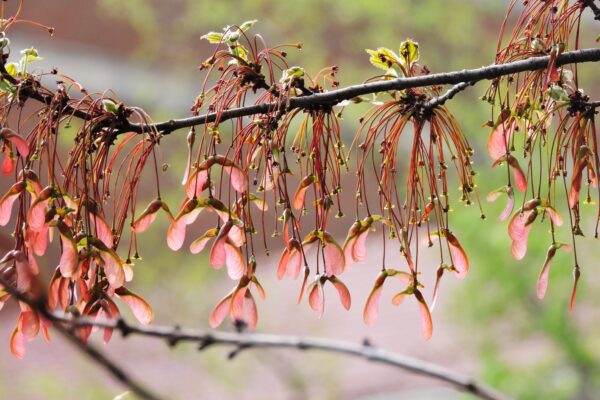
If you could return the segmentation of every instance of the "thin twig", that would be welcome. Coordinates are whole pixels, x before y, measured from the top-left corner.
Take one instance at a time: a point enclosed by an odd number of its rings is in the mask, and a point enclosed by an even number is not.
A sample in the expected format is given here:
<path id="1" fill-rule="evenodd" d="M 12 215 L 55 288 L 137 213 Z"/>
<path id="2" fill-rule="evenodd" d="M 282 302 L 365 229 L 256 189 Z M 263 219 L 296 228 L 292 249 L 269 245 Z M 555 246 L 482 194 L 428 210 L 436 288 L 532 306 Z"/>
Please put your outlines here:
<path id="1" fill-rule="evenodd" d="M 289 348 L 299 350 L 317 350 L 354 356 L 375 362 L 393 366 L 423 376 L 447 383 L 460 390 L 468 392 L 483 399 L 495 400 L 500 399 L 507 399 L 507 397 L 488 386 L 466 377 L 461 376 L 450 370 L 440 366 L 407 356 L 395 354 L 378 347 L 367 344 L 356 344 L 347 342 L 317 338 L 295 336 L 249 333 L 241 333 L 194 330 L 178 327 L 133 325 L 122 319 L 117 321 L 111 320 L 101 320 L 84 317 L 71 317 L 67 315 L 54 314 L 54 319 L 75 327 L 90 326 L 115 329 L 125 336 L 134 334 L 162 339 L 170 345 L 174 345 L 180 342 L 191 342 L 198 343 L 201 350 L 214 345 L 227 345 L 235 347 L 234 355 L 242 350 L 252 348 Z"/>
<path id="2" fill-rule="evenodd" d="M 424 106 L 425 110 L 430 110 L 436 107 L 443 105 L 447 101 L 451 99 L 458 93 L 466 89 L 466 88 L 475 84 L 475 82 L 462 82 L 455 85 L 442 95 L 432 99 L 427 102 Z"/>
<path id="3" fill-rule="evenodd" d="M 162 339 L 172 346 L 180 342 L 198 342 L 200 351 L 212 345 L 227 345 L 236 347 L 230 356 L 233 357 L 243 350 L 251 348 L 290 348 L 300 350 L 315 350 L 350 355 L 371 361 L 393 366 L 413 373 L 447 383 L 460 390 L 465 391 L 486 400 L 504 400 L 509 398 L 490 387 L 440 366 L 407 356 L 395 354 L 367 343 L 360 344 L 317 338 L 251 333 L 207 332 L 199 330 L 184 329 L 179 327 L 133 325 L 123 319 L 115 320 L 106 320 L 51 312 L 46 308 L 44 298 L 34 300 L 19 291 L 0 275 L 0 283 L 6 291 L 35 310 L 54 323 L 56 329 L 94 361 L 110 372 L 113 376 L 143 399 L 158 400 L 158 396 L 150 392 L 134 380 L 123 370 L 118 367 L 101 352 L 92 346 L 81 341 L 75 334 L 75 328 L 89 326 L 118 330 L 124 337 L 134 334 Z"/>

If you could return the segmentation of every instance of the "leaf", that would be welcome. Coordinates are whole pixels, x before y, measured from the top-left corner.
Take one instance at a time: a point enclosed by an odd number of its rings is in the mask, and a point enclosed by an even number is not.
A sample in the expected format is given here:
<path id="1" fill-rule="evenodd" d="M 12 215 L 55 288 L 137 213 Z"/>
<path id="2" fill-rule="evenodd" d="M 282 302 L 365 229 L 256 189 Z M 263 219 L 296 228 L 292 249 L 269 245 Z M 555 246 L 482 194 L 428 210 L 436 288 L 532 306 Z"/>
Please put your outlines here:
<path id="1" fill-rule="evenodd" d="M 421 327 L 422 335 L 425 340 L 429 340 L 431 338 L 433 331 L 433 325 L 431 315 L 428 307 L 420 291 L 416 290 L 414 294 L 419 304 L 419 309 L 421 316 Z"/>
<path id="2" fill-rule="evenodd" d="M 327 276 L 338 275 L 344 271 L 345 267 L 345 258 L 343 249 L 340 246 L 335 240 L 332 235 L 326 232 L 323 232 L 323 250 L 324 260 Z"/>
<path id="3" fill-rule="evenodd" d="M 310 185 L 318 181 L 314 175 L 309 175 L 302 179 L 295 193 L 293 200 L 293 207 L 297 210 L 301 210 L 304 206 L 306 193 Z"/>
<path id="4" fill-rule="evenodd" d="M 0 226 L 5 226 L 9 221 L 11 217 L 13 204 L 25 188 L 24 182 L 20 181 L 12 186 L 9 190 L 0 200 Z"/>
<path id="5" fill-rule="evenodd" d="M 547 290 L 549 278 L 549 271 L 551 264 L 551 262 L 556 252 L 556 245 L 551 245 L 547 252 L 545 260 L 539 274 L 536 287 L 536 294 L 539 299 L 543 299 L 545 296 Z"/>
<path id="6" fill-rule="evenodd" d="M 401 43 L 399 51 L 400 59 L 401 63 L 403 63 L 406 68 L 409 70 L 413 63 L 419 60 L 420 56 L 419 51 L 419 46 L 417 42 L 415 42 L 411 39 L 407 39 Z"/>
<path id="7" fill-rule="evenodd" d="M 246 31 L 254 25 L 254 24 L 259 21 L 255 19 L 254 20 L 246 21 L 239 26 L 241 31 L 244 32 Z"/>
<path id="8" fill-rule="evenodd" d="M 156 199 L 151 202 L 137 218 L 132 225 L 132 231 L 138 233 L 145 232 L 156 218 L 158 212 L 162 207 L 162 202 L 160 199 Z"/>
<path id="9" fill-rule="evenodd" d="M 0 132 L 0 137 L 9 142 L 17 148 L 19 154 L 26 160 L 30 152 L 28 143 L 20 136 L 9 128 L 3 128 Z"/>
<path id="10" fill-rule="evenodd" d="M 248 188 L 248 179 L 246 173 L 242 169 L 237 166 L 233 165 L 234 166 L 228 166 L 224 167 L 225 171 L 229 174 L 232 187 L 238 192 L 241 193 L 245 192 Z"/>
<path id="11" fill-rule="evenodd" d="M 221 325 L 221 324 L 225 318 L 229 313 L 230 306 L 232 293 L 230 293 L 219 301 L 212 311 L 209 317 L 209 324 L 212 328 L 216 328 Z"/>
<path id="12" fill-rule="evenodd" d="M 511 141 L 516 123 L 514 120 L 507 122 L 501 118 L 501 120 L 494 128 L 488 138 L 487 149 L 491 158 L 495 161 L 507 155 L 508 150 L 508 145 Z"/>
<path id="13" fill-rule="evenodd" d="M 11 335 L 10 342 L 10 349 L 13 356 L 17 359 L 23 359 L 25 355 L 25 347 L 26 341 L 24 335 L 16 327 Z"/>
<path id="14" fill-rule="evenodd" d="M 456 273 L 457 277 L 461 279 L 465 278 L 469 270 L 469 263 L 467 254 L 461 246 L 458 240 L 454 234 L 450 231 L 446 231 L 445 235 L 448 241 L 449 246 L 452 257 L 453 264 L 456 269 Z"/>
<path id="15" fill-rule="evenodd" d="M 320 276 L 317 276 L 314 282 L 309 286 L 308 291 L 308 299 L 310 307 L 318 314 L 319 319 L 322 318 L 324 311 L 324 298 L 322 285 L 320 280 Z"/>
<path id="16" fill-rule="evenodd" d="M 190 252 L 193 254 L 197 254 L 201 252 L 204 248 L 207 243 L 213 238 L 217 236 L 219 229 L 217 228 L 212 228 L 205 232 L 202 236 L 195 240 L 190 244 Z"/>
<path id="17" fill-rule="evenodd" d="M 222 40 L 223 34 L 218 32 L 210 32 L 200 37 L 202 38 L 199 39 L 203 39 L 206 40 L 210 43 L 213 44 L 220 43 Z"/>
<path id="18" fill-rule="evenodd" d="M 244 274 L 246 270 L 246 266 L 240 249 L 227 242 L 224 244 L 224 248 L 226 256 L 226 261 L 227 271 L 230 278 L 236 280 L 241 278 Z"/>
<path id="19" fill-rule="evenodd" d="M 384 271 L 379 274 L 373 287 L 366 301 L 363 313 L 363 319 L 366 325 L 370 326 L 374 325 L 376 321 L 378 316 L 379 302 L 381 296 L 383 285 L 387 276 L 386 272 Z"/>
<path id="20" fill-rule="evenodd" d="M 77 270 L 79 262 L 77 246 L 70 232 L 70 229 L 61 221 L 57 221 L 57 227 L 60 234 L 62 251 L 59 263 L 59 269 L 63 277 L 72 277 Z"/>
<path id="21" fill-rule="evenodd" d="M 338 292 L 339 297 L 342 304 L 345 309 L 349 310 L 351 306 L 351 296 L 349 291 L 345 284 L 336 277 L 332 275 L 329 279 L 334 286 Z"/>
<path id="22" fill-rule="evenodd" d="M 532 219 L 534 220 L 537 215 L 537 213 L 535 209 L 523 214 L 519 212 L 514 215 L 509 222 L 508 229 L 509 235 L 512 239 L 511 248 L 511 253 L 515 259 L 520 260 L 525 256 L 527 249 L 527 241 L 529 233 L 532 227 Z"/>
<path id="23" fill-rule="evenodd" d="M 192 198 L 186 202 L 177 216 L 172 222 L 167 233 L 167 245 L 173 250 L 179 250 L 182 246 L 185 240 L 186 230 L 186 226 L 194 222 L 202 210 L 196 198 Z"/>
<path id="24" fill-rule="evenodd" d="M 376 50 L 371 50 L 367 49 L 366 52 L 371 56 L 369 60 L 372 65 L 378 68 L 385 70 L 386 72 L 394 68 L 393 67 L 401 62 L 399 57 L 391 50 L 385 47 L 381 47 Z"/>
<path id="25" fill-rule="evenodd" d="M 116 103 L 109 99 L 103 99 L 102 102 L 103 108 L 105 112 L 111 113 L 116 115 L 118 112 L 119 107 Z"/>
<path id="26" fill-rule="evenodd" d="M 140 323 L 145 325 L 149 324 L 153 321 L 154 315 L 153 311 L 151 307 L 142 297 L 135 293 L 129 290 L 124 287 L 122 287 L 114 291 L 119 297 L 122 300 L 128 305 L 136 318 Z"/>
<path id="27" fill-rule="evenodd" d="M 208 186 L 208 170 L 200 170 L 196 169 L 188 178 L 185 185 L 185 189 L 187 197 L 191 199 L 201 194 Z"/>

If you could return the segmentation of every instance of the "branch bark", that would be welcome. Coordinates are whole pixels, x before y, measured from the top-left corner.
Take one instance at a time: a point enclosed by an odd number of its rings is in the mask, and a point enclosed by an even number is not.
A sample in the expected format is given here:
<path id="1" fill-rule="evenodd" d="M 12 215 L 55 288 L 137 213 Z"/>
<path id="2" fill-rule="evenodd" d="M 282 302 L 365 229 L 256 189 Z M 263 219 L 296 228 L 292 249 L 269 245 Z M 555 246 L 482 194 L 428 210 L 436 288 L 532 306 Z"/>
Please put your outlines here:
<path id="1" fill-rule="evenodd" d="M 130 324 L 123 319 L 115 320 L 104 320 L 54 313 L 47 309 L 45 298 L 33 299 L 21 292 L 0 276 L 0 284 L 4 289 L 18 300 L 25 303 L 54 323 L 54 327 L 73 344 L 138 396 L 147 400 L 159 400 L 160 398 L 132 378 L 122 369 L 110 360 L 100 351 L 88 343 L 82 342 L 76 334 L 76 328 L 88 326 L 113 329 L 120 332 L 125 337 L 134 334 L 166 340 L 169 345 L 173 346 L 180 342 L 199 343 L 199 350 L 203 350 L 210 346 L 219 345 L 235 346 L 229 356 L 231 359 L 243 350 L 253 348 L 287 348 L 299 350 L 316 350 L 353 356 L 374 362 L 388 365 L 442 382 L 449 384 L 455 388 L 486 400 L 509 400 L 507 396 L 480 382 L 460 375 L 444 367 L 414 358 L 390 352 L 366 342 L 359 344 L 319 338 L 250 333 L 240 333 L 196 330 L 165 326 L 147 326 Z"/>
<path id="2" fill-rule="evenodd" d="M 539 70 L 547 68 L 551 56 L 541 56 L 499 65 L 491 65 L 479 68 L 433 74 L 422 76 L 374 82 L 350 86 L 332 91 L 305 96 L 292 98 L 280 105 L 275 103 L 266 103 L 226 110 L 219 113 L 209 113 L 197 116 L 179 119 L 174 119 L 145 126 L 137 124 L 133 124 L 117 128 L 118 133 L 147 131 L 156 130 L 165 134 L 181 129 L 214 122 L 219 118 L 219 122 L 235 118 L 278 111 L 283 108 L 287 110 L 320 106 L 332 106 L 344 100 L 349 100 L 358 96 L 387 91 L 448 84 L 454 85 L 468 83 L 473 85 L 483 80 L 490 80 L 516 73 Z M 600 62 L 600 48 L 590 48 L 563 53 L 556 60 L 556 65 L 560 66 L 573 63 Z"/>

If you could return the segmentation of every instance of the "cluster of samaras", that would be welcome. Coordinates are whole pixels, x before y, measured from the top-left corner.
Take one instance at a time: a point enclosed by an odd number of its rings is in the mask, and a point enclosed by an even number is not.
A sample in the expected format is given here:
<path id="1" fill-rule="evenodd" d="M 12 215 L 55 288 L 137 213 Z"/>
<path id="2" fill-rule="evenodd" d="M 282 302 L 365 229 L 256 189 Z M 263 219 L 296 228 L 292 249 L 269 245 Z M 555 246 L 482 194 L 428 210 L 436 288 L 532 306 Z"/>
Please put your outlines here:
<path id="1" fill-rule="evenodd" d="M 192 128 L 188 135 L 188 160 L 183 180 L 185 197 L 176 213 L 160 197 L 156 148 L 167 131 L 157 131 L 143 111 L 119 103 L 105 96 L 91 97 L 76 81 L 52 71 L 59 79 L 57 91 L 46 89 L 26 67 L 40 57 L 34 49 L 25 50 L 20 63 L 9 63 L 9 40 L 3 37 L 1 142 L 5 153 L 1 173 L 14 178 L 14 184 L 0 200 L 0 226 L 15 220 L 15 246 L 0 262 L 2 280 L 34 299 L 46 299 L 47 307 L 94 318 L 120 318 L 115 296 L 126 302 L 140 322 L 149 323 L 154 315 L 148 303 L 124 286 L 132 278 L 138 238 L 162 211 L 168 218 L 167 246 L 176 251 L 184 245 L 187 227 L 201 218 L 213 218 L 215 226 L 189 244 L 190 251 L 195 254 L 207 249 L 212 268 L 226 267 L 229 277 L 237 282 L 232 291 L 219 302 L 209 317 L 214 328 L 228 317 L 254 328 L 258 317 L 253 291 L 264 298 L 264 291 L 257 278 L 258 231 L 266 248 L 266 216 L 274 215 L 275 236 L 282 236 L 284 246 L 276 270 L 277 277 L 301 278 L 298 303 L 306 292 L 310 307 L 322 316 L 324 308 L 324 288 L 329 284 L 336 289 L 343 306 L 350 309 L 350 293 L 339 277 L 351 263 L 365 261 L 367 235 L 379 228 L 383 242 L 392 241 L 404 260 L 404 267 L 387 268 L 385 246 L 378 276 L 364 307 L 364 322 L 374 324 L 384 283 L 390 276 L 401 289 L 391 300 L 397 306 L 407 297 L 414 297 L 421 313 L 423 337 L 432 335 L 430 308 L 423 293 L 418 260 L 420 246 L 439 247 L 439 258 L 431 308 L 445 271 L 464 278 L 469 270 L 469 259 L 449 225 L 450 204 L 448 171 L 454 169 L 464 204 L 479 203 L 472 166 L 473 151 L 452 115 L 443 105 L 430 102 L 441 94 L 441 87 L 428 87 L 380 94 L 380 99 L 354 98 L 353 102 L 372 101 L 373 107 L 360 119 L 361 127 L 347 151 L 342 141 L 340 123 L 342 110 L 334 110 L 335 103 L 295 108 L 286 107 L 290 99 L 324 92 L 327 86 L 337 87 L 335 67 L 324 69 L 312 78 L 302 68 L 287 66 L 284 45 L 268 49 L 259 35 L 249 39 L 246 33 L 254 20 L 204 36 L 218 48 L 200 67 L 209 71 L 192 109 L 195 114 L 212 113 L 201 133 Z M 535 220 L 550 221 L 553 241 L 538 284 L 538 295 L 545 294 L 549 263 L 557 249 L 570 247 L 554 241 L 554 227 L 563 223 L 555 207 L 557 182 L 566 180 L 569 161 L 573 167 L 567 192 L 573 233 L 579 233 L 579 198 L 583 180 L 594 185 L 598 164 L 593 113 L 570 70 L 550 64 L 547 70 L 514 76 L 506 86 L 496 80 L 485 98 L 502 106 L 487 146 L 495 166 L 508 165 L 508 185 L 489 195 L 490 201 L 505 193 L 509 201 L 499 220 L 510 218 L 511 251 L 517 259 L 525 256 L 528 234 Z M 534 1 L 528 3 L 506 48 L 499 50 L 497 63 L 549 53 L 555 58 L 566 47 L 573 27 L 580 17 L 581 3 Z M 419 64 L 419 44 L 406 39 L 397 53 L 385 48 L 368 51 L 373 65 L 385 71 L 375 81 L 428 74 L 428 70 Z M 332 218 L 342 217 L 342 173 L 351 163 L 356 170 L 356 188 L 343 188 L 355 196 L 355 219 L 344 242 L 336 240 L 327 228 Z M 22 311 L 11 341 L 12 353 L 21 358 L 26 343 L 49 325 L 37 311 L 21 302 Z M 37 257 L 46 255 L 48 241 L 58 234 L 61 254 L 46 297 L 39 288 Z M 142 212 L 135 211 L 139 184 L 145 169 L 155 173 L 157 196 Z M 249 101 L 264 107 L 250 118 L 232 118 L 232 137 L 224 139 L 220 124 L 229 109 L 246 106 Z M 83 119 L 67 155 L 61 149 L 60 137 L 75 118 Z M 513 184 L 518 190 L 533 196 L 514 212 Z M 521 135 L 527 167 L 519 161 L 513 147 Z M 22 110 L 32 111 L 32 117 L 23 121 L 15 119 Z M 127 252 L 118 253 L 122 237 L 129 239 Z M 79 328 L 81 339 L 86 340 L 92 328 Z M 74 100 L 68 93 L 78 89 L 84 96 Z M 559 117 L 554 137 L 548 132 Z M 127 131 L 134 126 L 141 127 L 141 133 Z M 109 340 L 112 331 L 105 329 L 104 340 Z M 2 305 L 11 295 L 2 292 Z"/>

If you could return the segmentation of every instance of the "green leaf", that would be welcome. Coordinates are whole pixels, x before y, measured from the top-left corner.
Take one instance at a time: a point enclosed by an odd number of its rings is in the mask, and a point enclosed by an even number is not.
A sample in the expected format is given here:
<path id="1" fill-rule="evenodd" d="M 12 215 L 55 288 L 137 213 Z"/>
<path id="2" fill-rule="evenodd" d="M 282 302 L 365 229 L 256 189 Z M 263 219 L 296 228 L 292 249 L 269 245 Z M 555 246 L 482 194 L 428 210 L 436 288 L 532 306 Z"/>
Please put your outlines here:
<path id="1" fill-rule="evenodd" d="M 250 28 L 259 20 L 254 20 L 246 21 L 240 25 L 240 30 L 243 32 L 247 31 Z"/>
<path id="2" fill-rule="evenodd" d="M 550 97 L 551 98 L 556 101 L 561 101 L 565 102 L 570 100 L 568 94 L 564 88 L 556 84 L 553 84 L 548 88 L 547 93 Z"/>
<path id="3" fill-rule="evenodd" d="M 14 77 L 16 77 L 18 72 L 18 64 L 14 63 L 8 63 L 5 68 L 8 74 Z"/>
<path id="4" fill-rule="evenodd" d="M 415 42 L 411 39 L 407 39 L 401 43 L 399 51 L 400 55 L 400 59 L 404 66 L 410 68 L 414 62 L 418 61 L 420 57 L 419 50 L 419 46 L 417 42 Z"/>
<path id="5" fill-rule="evenodd" d="M 293 66 L 283 71 L 282 77 L 280 80 L 281 83 L 289 83 L 295 79 L 304 77 L 305 72 L 303 68 L 298 66 Z"/>
<path id="6" fill-rule="evenodd" d="M 391 50 L 387 48 L 381 47 L 375 50 L 366 49 L 366 52 L 371 56 L 369 60 L 371 64 L 378 68 L 385 70 L 387 72 L 393 69 L 394 65 L 399 63 L 399 59 L 397 55 Z"/>
<path id="7" fill-rule="evenodd" d="M 112 101 L 108 99 L 104 99 L 103 101 L 102 99 L 103 109 L 107 112 L 111 112 L 109 113 L 117 114 L 118 112 L 118 108 L 117 104 Z"/>
<path id="8" fill-rule="evenodd" d="M 14 93 L 14 88 L 5 80 L 0 80 L 0 92 L 3 92 Z"/>
<path id="9" fill-rule="evenodd" d="M 216 32 L 210 32 L 200 37 L 203 39 L 208 40 L 208 42 L 213 44 L 221 42 L 223 35 L 222 33 Z"/>
<path id="10" fill-rule="evenodd" d="M 39 55 L 37 49 L 36 49 L 33 47 L 32 47 L 28 49 L 21 50 L 21 54 L 28 56 L 38 57 Z"/>

